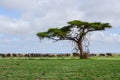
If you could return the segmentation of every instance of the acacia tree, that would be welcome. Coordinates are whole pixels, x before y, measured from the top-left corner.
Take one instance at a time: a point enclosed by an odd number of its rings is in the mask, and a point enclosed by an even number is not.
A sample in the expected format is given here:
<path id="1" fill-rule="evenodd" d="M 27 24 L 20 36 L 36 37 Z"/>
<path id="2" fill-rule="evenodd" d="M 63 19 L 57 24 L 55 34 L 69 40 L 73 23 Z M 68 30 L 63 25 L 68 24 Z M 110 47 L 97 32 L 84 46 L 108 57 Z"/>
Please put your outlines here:
<path id="1" fill-rule="evenodd" d="M 66 23 L 68 23 L 68 25 L 61 28 L 53 28 L 47 29 L 49 30 L 45 32 L 41 32 L 37 33 L 37 35 L 40 39 L 41 40 L 45 38 L 51 39 L 56 41 L 63 40 L 69 40 L 75 42 L 76 45 L 79 51 L 80 55 L 79 54 L 80 58 L 87 58 L 86 53 L 83 52 L 83 42 L 87 34 L 93 31 L 97 31 L 104 30 L 107 28 L 111 28 L 111 25 L 109 23 L 93 22 L 88 22 L 76 20 L 74 20 Z"/>

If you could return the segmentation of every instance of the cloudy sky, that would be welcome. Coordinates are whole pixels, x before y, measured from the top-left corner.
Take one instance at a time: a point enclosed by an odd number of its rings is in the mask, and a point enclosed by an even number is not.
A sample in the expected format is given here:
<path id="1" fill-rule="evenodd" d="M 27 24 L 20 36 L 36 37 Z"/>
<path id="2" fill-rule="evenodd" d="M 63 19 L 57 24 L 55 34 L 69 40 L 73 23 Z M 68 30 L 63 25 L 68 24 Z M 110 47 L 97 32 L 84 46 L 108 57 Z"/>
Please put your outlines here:
<path id="1" fill-rule="evenodd" d="M 68 41 L 62 41 L 53 43 L 53 41 L 49 40 L 39 41 L 39 39 L 36 35 L 36 33 L 41 31 L 45 31 L 49 28 L 54 27 L 61 27 L 66 25 L 66 22 L 73 20 L 79 20 L 93 22 L 109 22 L 112 26 L 112 28 L 105 31 L 95 32 L 91 34 L 90 35 L 90 51 L 93 52 L 115 52 L 120 53 L 120 4 L 120 0 L 0 0 L 0 52 L 3 53 L 8 53 L 6 52 L 14 53 L 12 52 L 19 53 L 29 53 L 33 52 L 50 53 L 58 53 L 73 52 L 72 47 L 72 43 Z"/>

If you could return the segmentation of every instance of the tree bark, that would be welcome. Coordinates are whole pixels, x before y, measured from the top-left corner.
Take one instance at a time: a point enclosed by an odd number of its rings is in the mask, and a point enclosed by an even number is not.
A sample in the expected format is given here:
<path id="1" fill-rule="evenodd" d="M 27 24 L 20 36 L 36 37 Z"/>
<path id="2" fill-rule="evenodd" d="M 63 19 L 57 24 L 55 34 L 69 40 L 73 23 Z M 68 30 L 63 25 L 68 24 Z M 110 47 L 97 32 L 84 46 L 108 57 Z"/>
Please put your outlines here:
<path id="1" fill-rule="evenodd" d="M 86 59 L 88 57 L 83 51 L 82 41 L 78 41 L 80 42 L 77 42 L 78 47 L 80 54 L 79 52 L 80 56 L 79 54 L 80 59 Z"/>

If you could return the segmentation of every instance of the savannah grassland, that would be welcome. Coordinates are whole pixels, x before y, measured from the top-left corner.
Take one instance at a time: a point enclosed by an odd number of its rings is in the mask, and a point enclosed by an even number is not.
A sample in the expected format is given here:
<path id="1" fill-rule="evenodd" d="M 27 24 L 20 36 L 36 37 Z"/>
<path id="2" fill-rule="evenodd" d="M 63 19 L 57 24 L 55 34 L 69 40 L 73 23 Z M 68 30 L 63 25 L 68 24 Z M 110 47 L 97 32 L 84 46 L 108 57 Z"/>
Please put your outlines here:
<path id="1" fill-rule="evenodd" d="M 54 59 L 47 58 L 43 59 L 45 58 L 36 59 L 36 58 L 25 59 L 21 58 L 19 59 L 4 58 L 0 58 L 0 80 L 120 80 L 120 57 L 116 56 L 118 57 L 95 57 L 91 58 L 84 60 L 86 59 L 70 58 L 52 58 Z"/>

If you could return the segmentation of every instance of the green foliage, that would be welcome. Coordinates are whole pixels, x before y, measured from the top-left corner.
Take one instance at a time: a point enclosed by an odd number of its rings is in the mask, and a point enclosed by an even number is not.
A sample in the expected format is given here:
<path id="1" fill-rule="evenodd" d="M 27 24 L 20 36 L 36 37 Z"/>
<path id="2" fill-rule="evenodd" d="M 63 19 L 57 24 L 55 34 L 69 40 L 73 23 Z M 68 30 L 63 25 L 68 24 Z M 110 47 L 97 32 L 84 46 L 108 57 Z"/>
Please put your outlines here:
<path id="1" fill-rule="evenodd" d="M 92 29 L 93 27 L 95 31 L 96 29 L 96 31 L 99 30 L 105 30 L 105 28 L 111 28 L 110 24 L 109 23 L 105 23 L 95 22 L 90 24 Z"/>
<path id="2" fill-rule="evenodd" d="M 1 59 L 0 62 L 0 80 L 119 80 L 120 78 L 120 60 L 112 60 L 108 59 L 110 60 L 99 59 L 101 60 L 93 59 L 84 60 L 76 59 L 51 59 L 47 60 L 47 59 L 42 60 L 38 60 L 32 59 L 34 60 L 17 59 Z"/>
<path id="3" fill-rule="evenodd" d="M 72 37 L 70 35 L 73 35 L 69 33 L 71 33 L 71 32 L 74 33 L 72 30 L 72 28 L 78 28 L 79 31 L 77 36 L 80 35 L 82 34 L 80 33 L 87 33 L 92 31 L 105 30 L 105 28 L 111 28 L 111 25 L 108 23 L 94 22 L 90 22 L 92 23 L 88 22 L 76 20 L 72 20 L 74 21 L 69 21 L 68 24 L 68 26 L 65 26 L 61 28 L 51 28 L 47 30 L 49 31 L 43 32 L 36 33 L 38 34 L 36 35 L 42 39 L 47 38 L 54 39 L 55 41 L 56 38 L 60 40 L 65 40 L 63 39 L 68 40 L 70 40 L 66 37 L 68 37 L 68 33 L 69 35 L 69 37 Z"/>
<path id="4" fill-rule="evenodd" d="M 81 28 L 85 26 L 88 26 L 90 24 L 87 22 L 76 20 L 74 20 L 67 23 L 74 27 L 74 26 L 78 26 L 76 27 Z"/>
<path id="5" fill-rule="evenodd" d="M 66 33 L 66 34 L 70 32 L 72 30 L 69 30 L 73 27 L 71 26 L 65 26 L 59 29 L 61 30 L 61 31 Z"/>
<path id="6" fill-rule="evenodd" d="M 37 37 L 38 35 L 40 39 L 42 39 L 46 37 L 49 38 L 48 32 L 40 32 L 42 33 L 37 33 Z"/>
<path id="7" fill-rule="evenodd" d="M 60 37 L 58 38 L 63 37 L 65 36 L 65 33 L 61 30 L 57 28 L 50 28 L 48 31 L 49 35 L 52 37 Z"/>

